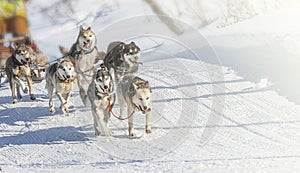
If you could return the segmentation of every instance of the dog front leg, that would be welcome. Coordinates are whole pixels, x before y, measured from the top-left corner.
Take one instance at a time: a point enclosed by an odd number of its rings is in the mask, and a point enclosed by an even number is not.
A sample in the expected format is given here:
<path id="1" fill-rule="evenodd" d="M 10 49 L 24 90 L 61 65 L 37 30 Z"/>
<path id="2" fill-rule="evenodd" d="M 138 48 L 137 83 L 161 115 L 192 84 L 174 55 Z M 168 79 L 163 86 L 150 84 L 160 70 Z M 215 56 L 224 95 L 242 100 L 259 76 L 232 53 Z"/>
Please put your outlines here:
<path id="1" fill-rule="evenodd" d="M 146 128 L 145 132 L 148 134 L 152 133 L 150 123 L 152 116 L 152 111 L 148 112 L 146 114 L 146 123 L 145 130 Z"/>
<path id="2" fill-rule="evenodd" d="M 58 97 L 61 103 L 60 109 L 62 110 L 63 114 L 67 114 L 66 107 L 66 103 L 67 105 L 66 101 L 63 96 L 62 93 L 56 92 L 56 94 Z"/>
<path id="3" fill-rule="evenodd" d="M 103 129 L 106 135 L 107 136 L 111 136 L 112 133 L 111 132 L 109 128 L 108 127 L 108 122 L 110 118 L 110 112 L 109 108 L 107 108 L 103 110 L 104 118 L 103 117 L 104 124 Z"/>
<path id="4" fill-rule="evenodd" d="M 17 98 L 17 99 L 21 100 L 22 98 L 22 96 L 20 90 L 20 85 L 18 84 L 16 84 Z"/>
<path id="5" fill-rule="evenodd" d="M 36 98 L 33 93 L 33 84 L 31 76 L 26 76 L 26 78 L 29 88 L 30 99 L 32 100 L 36 100 Z"/>
<path id="6" fill-rule="evenodd" d="M 55 109 L 53 103 L 53 99 L 52 101 L 53 96 L 54 86 L 49 83 L 51 82 L 47 82 L 47 86 L 46 84 L 48 91 L 49 101 L 50 113 L 53 114 L 55 113 Z"/>
<path id="7" fill-rule="evenodd" d="M 92 112 L 94 123 L 94 125 L 95 135 L 98 136 L 100 135 L 100 131 L 99 127 L 98 118 L 99 116 L 97 114 L 96 108 L 97 109 L 96 107 L 92 107 Z"/>
<path id="8" fill-rule="evenodd" d="M 71 94 L 71 92 L 69 92 L 64 95 L 65 102 L 66 100 L 65 106 L 66 112 L 69 113 L 69 101 Z"/>
<path id="9" fill-rule="evenodd" d="M 25 84 L 20 78 L 16 76 L 15 79 L 16 83 L 21 86 L 22 89 L 24 93 L 27 93 L 28 91 L 28 89 L 25 85 Z"/>
<path id="10" fill-rule="evenodd" d="M 10 79 L 9 83 L 10 81 L 10 86 L 13 100 L 13 104 L 14 104 L 18 103 L 18 99 L 17 101 L 15 92 L 16 88 L 15 84 L 16 86 L 16 84 L 14 79 Z"/>
<path id="11" fill-rule="evenodd" d="M 133 110 L 132 106 L 128 105 L 126 106 L 128 106 L 128 110 L 127 115 L 131 117 L 128 119 L 128 124 L 129 136 L 136 136 L 135 131 L 134 133 L 133 122 L 133 115 L 132 115 L 134 110 Z"/>

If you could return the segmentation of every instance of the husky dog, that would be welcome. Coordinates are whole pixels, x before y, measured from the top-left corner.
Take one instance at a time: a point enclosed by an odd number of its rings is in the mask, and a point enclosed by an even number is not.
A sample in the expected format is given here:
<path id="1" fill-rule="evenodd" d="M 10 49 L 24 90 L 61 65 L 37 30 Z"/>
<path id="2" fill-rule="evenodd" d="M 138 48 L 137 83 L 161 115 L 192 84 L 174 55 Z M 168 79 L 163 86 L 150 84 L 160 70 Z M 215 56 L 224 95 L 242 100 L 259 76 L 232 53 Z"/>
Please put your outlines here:
<path id="1" fill-rule="evenodd" d="M 92 82 L 94 73 L 94 68 L 97 63 L 101 58 L 101 53 L 100 55 L 96 47 L 96 37 L 94 33 L 91 29 L 91 26 L 84 30 L 82 26 L 80 26 L 80 29 L 79 34 L 77 38 L 77 40 L 72 46 L 71 48 L 67 53 L 63 47 L 60 47 L 61 52 L 69 59 L 71 60 L 75 67 L 75 71 L 77 72 L 77 81 L 79 89 L 81 99 L 83 102 L 85 106 L 89 105 L 89 101 L 87 98 L 87 93 L 89 85 Z"/>
<path id="2" fill-rule="evenodd" d="M 56 90 L 56 94 L 60 100 L 61 104 L 60 108 L 65 115 L 69 112 L 69 100 L 73 87 L 73 85 L 76 75 L 73 64 L 70 61 L 66 60 L 62 60 L 61 62 L 57 62 L 53 64 L 47 69 L 46 76 L 46 87 L 44 88 L 48 89 L 49 103 L 50 111 L 53 115 L 55 113 L 55 109 L 53 104 L 52 97 L 54 89 Z"/>
<path id="3" fill-rule="evenodd" d="M 137 72 L 140 63 L 139 60 L 141 55 L 141 51 L 139 47 L 133 42 L 126 44 L 122 42 L 118 41 L 109 44 L 106 55 L 104 59 L 104 64 L 110 69 L 112 68 L 114 71 L 116 82 L 117 84 L 123 76 Z"/>
<path id="4" fill-rule="evenodd" d="M 152 92 L 148 81 L 146 81 L 138 77 L 130 75 L 128 75 L 124 77 L 123 78 L 118 85 L 117 90 L 118 101 L 120 105 L 120 112 L 121 116 L 124 115 L 124 108 L 127 104 L 127 115 L 129 116 L 128 123 L 129 136 L 135 136 L 134 130 L 133 127 L 133 116 L 132 116 L 135 111 L 140 111 L 144 114 L 146 114 L 146 125 L 145 130 L 147 134 L 151 132 L 151 128 L 149 123 L 150 123 L 152 115 Z"/>
<path id="5" fill-rule="evenodd" d="M 33 93 L 32 86 L 31 70 L 30 69 L 31 57 L 29 49 L 24 43 L 15 43 L 12 53 L 12 55 L 7 59 L 5 69 L 8 80 L 9 79 L 11 91 L 12 92 L 13 104 L 17 103 L 18 102 L 17 98 L 19 99 L 23 98 L 22 97 L 20 93 L 20 85 L 24 93 L 28 93 L 28 89 L 25 85 L 21 78 L 24 77 L 26 78 L 29 88 L 30 100 L 35 100 L 36 98 Z M 17 97 L 16 96 L 15 91 L 17 88 Z"/>
<path id="6" fill-rule="evenodd" d="M 111 135 L 111 131 L 109 129 L 107 125 L 110 118 L 110 112 L 113 106 L 115 101 L 114 84 L 112 77 L 108 69 L 102 64 L 101 64 L 99 69 L 97 69 L 92 82 L 89 86 L 88 95 L 89 99 L 90 99 L 93 117 L 94 123 L 95 135 L 98 136 L 100 135 L 100 126 L 104 132 L 105 136 L 109 136 Z M 102 118 L 100 111 L 102 108 L 104 116 Z"/>

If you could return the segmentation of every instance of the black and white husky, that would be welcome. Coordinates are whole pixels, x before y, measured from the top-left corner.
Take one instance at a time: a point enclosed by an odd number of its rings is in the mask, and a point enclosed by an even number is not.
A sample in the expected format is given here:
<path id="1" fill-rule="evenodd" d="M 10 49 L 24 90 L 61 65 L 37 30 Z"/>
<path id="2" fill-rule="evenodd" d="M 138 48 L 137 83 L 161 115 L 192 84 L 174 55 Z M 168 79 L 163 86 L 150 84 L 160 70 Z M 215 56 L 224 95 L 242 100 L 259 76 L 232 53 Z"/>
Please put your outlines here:
<path id="1" fill-rule="evenodd" d="M 116 81 L 117 84 L 123 76 L 124 77 L 125 75 L 132 74 L 138 71 L 138 68 L 141 63 L 139 61 L 141 55 L 141 51 L 139 47 L 133 42 L 132 42 L 128 44 L 118 41 L 117 41 L 110 43 L 107 49 L 106 55 L 104 59 L 104 63 L 109 69 L 113 69 Z"/>
<path id="2" fill-rule="evenodd" d="M 133 127 L 133 116 L 132 116 L 135 111 L 139 111 L 146 115 L 146 123 L 145 130 L 146 134 L 151 133 L 151 128 L 150 123 L 152 115 L 152 92 L 148 81 L 146 81 L 136 76 L 130 75 L 128 75 L 124 77 L 123 78 L 118 85 L 117 90 L 118 101 L 120 105 L 120 112 L 121 116 L 124 115 L 124 109 L 127 105 L 127 116 L 129 117 L 128 122 L 129 137 L 130 136 L 135 136 L 134 130 Z"/>
<path id="3" fill-rule="evenodd" d="M 91 107 L 93 116 L 94 123 L 95 135 L 98 136 L 100 135 L 100 128 L 101 128 L 106 136 L 110 136 L 111 132 L 108 127 L 108 122 L 110 118 L 111 114 L 110 111 L 114 105 L 115 101 L 114 84 L 112 77 L 108 69 L 102 63 L 95 73 L 92 83 L 89 86 L 88 93 L 88 97 L 91 103 Z M 102 116 L 101 110 L 103 111 L 103 115 Z"/>
<path id="4" fill-rule="evenodd" d="M 62 60 L 64 61 L 54 63 L 47 69 L 46 76 L 46 84 L 45 88 L 48 89 L 49 103 L 50 111 L 53 115 L 55 113 L 55 109 L 53 104 L 52 97 L 54 89 L 61 103 L 61 104 L 60 108 L 66 116 L 69 112 L 69 100 L 71 93 L 73 89 L 73 85 L 76 75 L 73 64 L 70 61 L 66 60 Z"/>

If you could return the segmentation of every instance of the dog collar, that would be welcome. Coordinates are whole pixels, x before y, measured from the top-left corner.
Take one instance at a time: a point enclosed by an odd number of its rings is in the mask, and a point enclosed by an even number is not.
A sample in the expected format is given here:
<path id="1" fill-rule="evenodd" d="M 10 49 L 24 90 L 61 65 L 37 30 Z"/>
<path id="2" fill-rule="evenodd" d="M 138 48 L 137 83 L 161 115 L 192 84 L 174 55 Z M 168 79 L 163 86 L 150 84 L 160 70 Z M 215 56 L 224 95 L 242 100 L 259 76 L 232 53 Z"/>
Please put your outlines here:
<path id="1" fill-rule="evenodd" d="M 65 81 L 60 81 L 61 84 L 73 84 L 75 82 L 73 81 L 67 82 Z"/>

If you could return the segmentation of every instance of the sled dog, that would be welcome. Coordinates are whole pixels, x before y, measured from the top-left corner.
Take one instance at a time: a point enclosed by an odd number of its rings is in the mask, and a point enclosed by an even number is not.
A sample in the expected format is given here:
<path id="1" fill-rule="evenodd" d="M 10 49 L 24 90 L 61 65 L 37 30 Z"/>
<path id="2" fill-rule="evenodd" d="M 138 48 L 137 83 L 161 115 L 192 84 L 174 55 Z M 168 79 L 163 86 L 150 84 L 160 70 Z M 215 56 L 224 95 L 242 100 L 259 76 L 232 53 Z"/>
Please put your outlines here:
<path id="1" fill-rule="evenodd" d="M 120 79 L 125 75 L 134 73 L 138 71 L 139 64 L 141 64 L 139 61 L 141 55 L 141 51 L 139 47 L 133 42 L 132 42 L 128 44 L 118 41 L 116 41 L 109 44 L 107 50 L 106 55 L 104 59 L 104 63 L 109 69 L 113 69 L 116 81 L 116 83 L 119 83 Z"/>
<path id="2" fill-rule="evenodd" d="M 28 93 L 28 88 L 26 87 L 24 82 L 22 80 L 23 77 L 25 77 L 29 87 L 29 91 L 30 97 L 31 100 L 35 100 L 36 98 L 33 93 L 31 73 L 30 66 L 32 55 L 31 55 L 28 47 L 23 43 L 15 43 L 14 47 L 12 51 L 12 55 L 7 59 L 5 67 L 5 71 L 10 84 L 11 92 L 12 92 L 13 104 L 17 103 L 22 97 L 20 91 L 20 86 L 24 93 Z M 17 89 L 17 98 L 15 92 Z"/>
<path id="3" fill-rule="evenodd" d="M 152 113 L 152 92 L 148 81 L 146 81 L 138 77 L 132 75 L 128 75 L 124 77 L 123 78 L 118 85 L 117 90 L 118 101 L 120 105 L 120 116 L 124 115 L 124 108 L 127 104 L 127 115 L 129 116 L 128 123 L 129 136 L 135 136 L 134 130 L 133 127 L 133 116 L 130 116 L 136 111 L 140 111 L 144 114 L 146 114 L 146 123 L 145 130 L 147 134 L 152 132 L 151 131 L 150 122 L 151 121 Z"/>
<path id="4" fill-rule="evenodd" d="M 95 135 L 98 136 L 100 135 L 100 126 L 106 136 L 110 136 L 111 135 L 111 131 L 109 130 L 108 125 L 107 125 L 111 115 L 110 112 L 113 106 L 115 101 L 114 84 L 112 77 L 108 69 L 102 64 L 100 66 L 96 71 L 92 82 L 89 86 L 88 93 L 88 97 L 91 103 L 91 106 L 94 123 Z M 103 110 L 103 117 L 101 114 L 101 110 Z"/>
<path id="5" fill-rule="evenodd" d="M 60 109 L 62 110 L 63 114 L 67 115 L 69 112 L 69 99 L 73 88 L 73 84 L 76 76 L 75 70 L 73 64 L 68 60 L 62 60 L 61 62 L 57 62 L 49 66 L 49 67 L 46 72 L 46 87 L 44 88 L 48 89 L 49 103 L 50 111 L 53 115 L 55 112 L 55 110 L 52 99 L 54 88 L 61 103 Z"/>
<path id="6" fill-rule="evenodd" d="M 103 57 L 103 54 L 99 54 L 99 53 L 96 46 L 96 37 L 94 33 L 91 28 L 91 26 L 84 30 L 82 26 L 80 26 L 80 30 L 76 41 L 68 52 L 64 47 L 60 47 L 61 52 L 63 53 L 66 59 L 70 59 L 70 61 L 74 64 L 76 73 L 77 73 L 77 81 L 79 89 L 81 99 L 85 106 L 90 105 L 89 101 L 87 97 L 87 93 L 89 85 L 92 82 L 94 73 L 94 68 L 99 60 Z"/>

